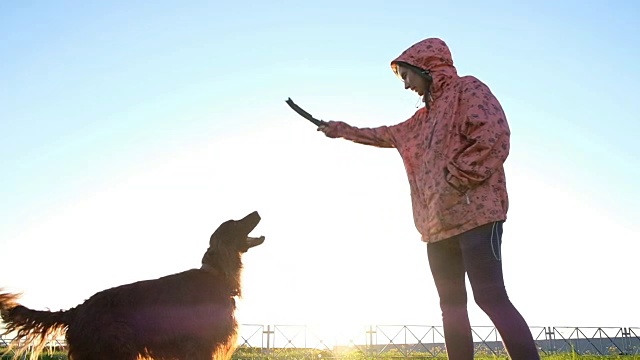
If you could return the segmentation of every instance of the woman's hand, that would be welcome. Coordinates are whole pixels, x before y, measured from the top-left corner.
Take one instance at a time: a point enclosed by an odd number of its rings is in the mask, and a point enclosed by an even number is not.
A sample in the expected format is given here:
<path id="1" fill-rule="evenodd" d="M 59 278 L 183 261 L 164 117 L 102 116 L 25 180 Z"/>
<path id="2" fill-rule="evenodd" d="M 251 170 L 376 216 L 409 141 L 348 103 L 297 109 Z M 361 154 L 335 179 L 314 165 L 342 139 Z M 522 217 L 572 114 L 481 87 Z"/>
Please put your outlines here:
<path id="1" fill-rule="evenodd" d="M 320 131 L 324 133 L 324 135 L 330 138 L 336 138 L 337 136 L 335 133 L 336 128 L 335 126 L 331 126 L 331 122 L 326 122 L 322 121 L 324 122 L 319 126 L 318 125 L 317 131 Z"/>

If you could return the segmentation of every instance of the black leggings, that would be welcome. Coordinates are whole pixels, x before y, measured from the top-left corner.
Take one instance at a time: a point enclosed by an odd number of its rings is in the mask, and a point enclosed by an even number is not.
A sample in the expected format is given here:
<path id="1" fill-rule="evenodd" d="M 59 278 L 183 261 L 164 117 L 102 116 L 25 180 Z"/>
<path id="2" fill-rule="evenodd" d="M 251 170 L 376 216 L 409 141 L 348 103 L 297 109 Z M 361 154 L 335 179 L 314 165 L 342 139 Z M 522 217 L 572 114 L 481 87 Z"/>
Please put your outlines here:
<path id="1" fill-rule="evenodd" d="M 511 359 L 516 360 L 538 360 L 539 355 L 531 333 L 525 320 L 509 300 L 504 284 L 501 259 L 502 229 L 502 221 L 484 225 L 448 239 L 427 245 L 428 257 L 431 270 L 440 299 L 446 348 L 449 360 L 472 360 L 474 353 L 472 334 L 467 309 L 467 295 L 465 287 L 465 272 L 467 273 L 476 304 L 487 314 L 495 326 Z"/>

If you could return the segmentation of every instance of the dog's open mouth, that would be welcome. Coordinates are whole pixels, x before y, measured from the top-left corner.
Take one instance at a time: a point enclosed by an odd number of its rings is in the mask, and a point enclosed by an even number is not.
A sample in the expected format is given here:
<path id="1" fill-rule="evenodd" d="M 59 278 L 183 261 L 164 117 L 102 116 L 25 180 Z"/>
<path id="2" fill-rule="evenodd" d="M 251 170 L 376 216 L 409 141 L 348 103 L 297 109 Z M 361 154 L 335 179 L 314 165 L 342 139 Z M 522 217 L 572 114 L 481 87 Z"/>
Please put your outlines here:
<path id="1" fill-rule="evenodd" d="M 261 219 L 261 218 L 257 211 L 254 211 L 243 218 L 239 222 L 249 231 L 253 231 L 257 226 Z M 266 237 L 262 236 L 258 237 L 247 236 L 246 240 L 244 245 L 245 251 L 251 248 L 259 245 L 263 243 Z"/>
<path id="2" fill-rule="evenodd" d="M 263 243 L 265 239 L 264 235 L 259 237 L 247 237 L 246 244 L 247 249 L 257 246 Z"/>

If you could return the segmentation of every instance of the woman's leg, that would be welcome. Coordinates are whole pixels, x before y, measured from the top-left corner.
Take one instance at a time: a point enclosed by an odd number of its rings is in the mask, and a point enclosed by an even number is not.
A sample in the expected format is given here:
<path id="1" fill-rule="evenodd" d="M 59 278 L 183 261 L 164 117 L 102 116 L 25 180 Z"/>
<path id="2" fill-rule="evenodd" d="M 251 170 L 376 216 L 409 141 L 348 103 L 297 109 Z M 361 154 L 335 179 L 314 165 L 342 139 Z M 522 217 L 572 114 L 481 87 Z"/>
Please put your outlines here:
<path id="1" fill-rule="evenodd" d="M 465 233 L 460 236 L 460 245 L 465 266 L 473 292 L 475 301 L 478 305 L 489 317 L 502 337 L 504 345 L 512 360 L 538 360 L 539 356 L 534 340 L 527 324 L 524 319 L 508 298 L 503 279 L 501 255 L 502 233 L 502 222 L 496 222 L 481 226 Z"/>
<path id="2" fill-rule="evenodd" d="M 465 286 L 465 271 L 460 247 L 456 237 L 427 245 L 429 265 L 440 300 L 440 306 L 442 313 L 445 342 L 448 358 L 452 360 L 472 360 L 474 351 L 472 335 L 467 310 L 467 296 Z"/>

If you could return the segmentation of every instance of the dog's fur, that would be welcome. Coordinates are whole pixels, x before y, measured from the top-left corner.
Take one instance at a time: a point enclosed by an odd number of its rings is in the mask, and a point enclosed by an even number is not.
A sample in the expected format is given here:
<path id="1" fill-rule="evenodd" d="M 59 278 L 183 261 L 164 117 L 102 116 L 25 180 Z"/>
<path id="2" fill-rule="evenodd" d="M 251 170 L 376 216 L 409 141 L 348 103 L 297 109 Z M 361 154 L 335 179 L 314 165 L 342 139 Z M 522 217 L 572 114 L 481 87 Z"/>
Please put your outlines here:
<path id="1" fill-rule="evenodd" d="M 255 238 L 247 236 L 260 222 L 260 217 L 256 211 L 239 220 L 229 220 L 221 224 L 211 237 L 209 247 L 202 259 L 202 267 L 150 280 L 141 281 L 108 289 L 97 293 L 78 306 L 65 311 L 54 312 L 33 310 L 17 303 L 18 296 L 12 293 L 0 292 L 0 314 L 8 332 L 18 333 L 9 348 L 17 358 L 31 349 L 31 359 L 36 359 L 46 343 L 53 336 L 64 333 L 68 346 L 68 357 L 73 360 L 134 360 L 140 358 L 182 360 L 229 359 L 235 350 L 237 339 L 237 323 L 235 317 L 235 296 L 241 296 L 242 254 L 252 247 L 261 244 L 265 237 Z"/>

